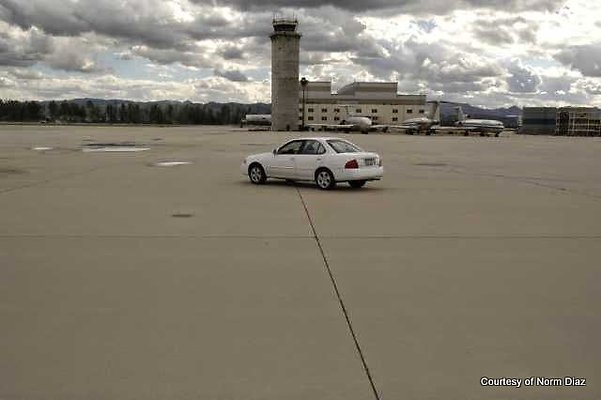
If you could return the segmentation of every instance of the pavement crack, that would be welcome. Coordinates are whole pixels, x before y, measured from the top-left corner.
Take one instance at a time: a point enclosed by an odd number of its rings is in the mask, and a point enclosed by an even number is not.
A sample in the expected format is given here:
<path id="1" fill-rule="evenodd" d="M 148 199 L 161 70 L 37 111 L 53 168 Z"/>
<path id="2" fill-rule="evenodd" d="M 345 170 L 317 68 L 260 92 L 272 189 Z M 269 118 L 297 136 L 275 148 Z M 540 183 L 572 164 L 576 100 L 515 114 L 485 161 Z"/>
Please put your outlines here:
<path id="1" fill-rule="evenodd" d="M 313 237 L 319 250 L 329 277 L 337 298 L 356 349 L 361 361 L 363 369 L 370 384 L 373 393 L 376 400 L 380 400 L 381 399 L 368 365 L 366 359 L 365 355 L 359 342 L 351 321 L 349 313 L 341 295 L 337 282 L 333 273 L 312 219 L 305 201 L 299 188 L 295 187 L 302 204 L 312 230 Z"/>
<path id="2" fill-rule="evenodd" d="M 473 176 L 491 178 L 498 178 L 506 180 L 540 187 L 565 193 L 578 195 L 599 200 L 601 196 L 596 194 L 576 189 L 572 189 L 554 184 L 543 182 L 549 179 L 541 178 L 536 178 L 513 176 L 499 173 L 477 172 L 473 172 L 467 171 L 461 168 L 454 167 L 447 170 L 448 171 L 454 173 Z"/>

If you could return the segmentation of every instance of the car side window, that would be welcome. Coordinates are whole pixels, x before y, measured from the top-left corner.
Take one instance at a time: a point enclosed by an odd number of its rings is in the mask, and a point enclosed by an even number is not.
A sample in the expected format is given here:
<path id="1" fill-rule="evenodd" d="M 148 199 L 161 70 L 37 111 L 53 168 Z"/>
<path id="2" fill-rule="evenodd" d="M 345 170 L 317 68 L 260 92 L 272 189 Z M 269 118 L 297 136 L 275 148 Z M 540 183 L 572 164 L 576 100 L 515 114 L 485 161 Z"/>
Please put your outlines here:
<path id="1" fill-rule="evenodd" d="M 277 154 L 279 155 L 294 154 L 298 154 L 299 151 L 303 143 L 302 141 L 294 141 L 289 143 L 288 143 L 283 146 L 278 150 Z"/>
<path id="2" fill-rule="evenodd" d="M 302 149 L 301 154 L 308 155 L 314 155 L 319 154 L 318 150 L 320 143 L 314 140 L 307 140 L 304 145 Z"/>
<path id="3" fill-rule="evenodd" d="M 317 154 L 319 155 L 327 153 L 326 152 L 326 150 L 324 146 L 323 146 L 320 142 L 317 150 Z"/>

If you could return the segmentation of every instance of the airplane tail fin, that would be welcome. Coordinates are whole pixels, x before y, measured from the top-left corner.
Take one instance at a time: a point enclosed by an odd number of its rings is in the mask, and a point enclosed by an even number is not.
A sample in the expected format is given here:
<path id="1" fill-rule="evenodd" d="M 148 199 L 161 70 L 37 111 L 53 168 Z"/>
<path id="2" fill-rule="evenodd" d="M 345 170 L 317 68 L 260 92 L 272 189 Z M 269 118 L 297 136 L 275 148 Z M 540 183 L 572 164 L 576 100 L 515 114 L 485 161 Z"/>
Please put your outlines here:
<path id="1" fill-rule="evenodd" d="M 440 102 L 438 101 L 434 101 L 431 108 L 430 119 L 432 120 L 436 120 L 437 118 L 438 110 L 440 106 Z"/>
<path id="2" fill-rule="evenodd" d="M 457 118 L 458 122 L 461 122 L 465 120 L 465 116 L 464 114 L 461 106 L 457 106 L 459 107 L 456 107 L 457 113 Z"/>

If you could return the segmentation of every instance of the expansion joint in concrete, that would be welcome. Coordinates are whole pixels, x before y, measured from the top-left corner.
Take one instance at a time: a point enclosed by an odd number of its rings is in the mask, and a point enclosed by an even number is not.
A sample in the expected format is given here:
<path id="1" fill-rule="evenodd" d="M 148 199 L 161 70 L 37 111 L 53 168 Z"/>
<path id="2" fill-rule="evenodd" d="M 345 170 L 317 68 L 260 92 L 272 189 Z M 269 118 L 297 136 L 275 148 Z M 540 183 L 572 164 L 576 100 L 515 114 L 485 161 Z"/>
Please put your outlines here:
<path id="1" fill-rule="evenodd" d="M 349 331 L 353 340 L 357 352 L 361 361 L 363 369 L 370 384 L 373 393 L 376 400 L 380 400 L 381 398 L 376 386 L 368 365 L 363 351 L 359 342 L 351 321 L 349 313 L 341 295 L 337 282 L 333 273 L 319 237 L 305 201 L 299 188 L 297 186 L 296 190 L 300 199 L 312 230 L 313 237 L 319 250 L 327 272 L 334 290 Z"/>

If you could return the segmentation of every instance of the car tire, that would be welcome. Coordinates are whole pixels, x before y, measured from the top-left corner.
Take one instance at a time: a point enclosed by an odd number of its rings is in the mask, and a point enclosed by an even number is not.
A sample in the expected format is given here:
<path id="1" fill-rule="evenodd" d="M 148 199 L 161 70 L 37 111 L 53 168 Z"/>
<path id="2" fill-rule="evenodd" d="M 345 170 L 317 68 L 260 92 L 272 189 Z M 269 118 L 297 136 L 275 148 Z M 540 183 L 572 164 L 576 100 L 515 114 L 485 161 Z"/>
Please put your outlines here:
<path id="1" fill-rule="evenodd" d="M 315 176 L 315 181 L 318 187 L 323 190 L 331 190 L 336 186 L 336 182 L 334 177 L 331 171 L 325 168 L 323 168 L 316 171 Z"/>
<path id="2" fill-rule="evenodd" d="M 251 182 L 251 183 L 259 185 L 259 184 L 263 184 L 266 182 L 267 178 L 265 171 L 261 165 L 257 163 L 254 163 L 249 166 L 248 173 L 249 178 Z"/>
<path id="3" fill-rule="evenodd" d="M 354 181 L 350 181 L 348 182 L 351 187 L 357 189 L 362 188 L 366 183 L 366 181 L 364 180 L 356 180 Z"/>

